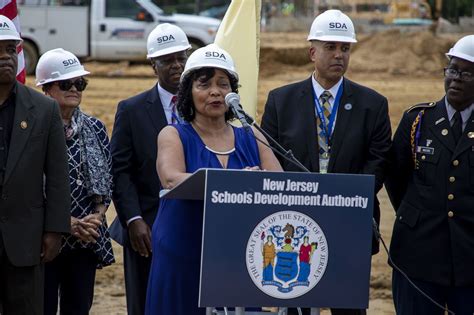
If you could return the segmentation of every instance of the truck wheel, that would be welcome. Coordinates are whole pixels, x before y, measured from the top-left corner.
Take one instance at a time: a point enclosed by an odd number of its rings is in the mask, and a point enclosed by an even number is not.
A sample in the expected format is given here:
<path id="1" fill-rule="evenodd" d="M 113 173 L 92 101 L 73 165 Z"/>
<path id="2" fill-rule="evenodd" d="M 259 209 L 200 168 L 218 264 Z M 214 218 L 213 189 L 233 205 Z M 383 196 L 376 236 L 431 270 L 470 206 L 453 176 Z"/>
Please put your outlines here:
<path id="1" fill-rule="evenodd" d="M 23 45 L 23 49 L 25 60 L 25 70 L 28 75 L 31 75 L 35 73 L 36 66 L 39 58 L 39 55 L 36 48 L 34 44 L 29 41 L 24 41 L 22 45 Z"/>

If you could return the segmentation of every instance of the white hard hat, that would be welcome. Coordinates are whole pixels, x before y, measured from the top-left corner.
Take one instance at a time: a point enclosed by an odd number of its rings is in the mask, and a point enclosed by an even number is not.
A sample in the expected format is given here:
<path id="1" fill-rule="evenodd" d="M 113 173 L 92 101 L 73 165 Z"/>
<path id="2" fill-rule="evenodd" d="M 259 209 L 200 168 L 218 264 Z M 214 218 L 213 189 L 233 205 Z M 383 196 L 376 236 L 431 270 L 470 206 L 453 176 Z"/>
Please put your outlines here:
<path id="1" fill-rule="evenodd" d="M 191 46 L 186 35 L 182 29 L 175 25 L 167 23 L 157 25 L 150 33 L 147 40 L 147 57 L 148 59 L 190 49 Z"/>
<path id="2" fill-rule="evenodd" d="M 13 40 L 21 42 L 22 40 L 13 22 L 8 18 L 2 15 L 0 15 L 0 40 Z"/>
<path id="3" fill-rule="evenodd" d="M 455 44 L 449 51 L 446 55 L 450 60 L 451 58 L 452 57 L 456 57 L 470 62 L 474 62 L 474 35 L 467 35 L 456 42 Z"/>
<path id="4" fill-rule="evenodd" d="M 206 67 L 215 68 L 221 69 L 226 71 L 237 80 L 239 79 L 238 73 L 236 71 L 235 67 L 234 62 L 230 54 L 215 44 L 210 44 L 194 51 L 188 59 L 185 65 L 184 71 L 181 76 L 181 82 L 191 71 Z"/>
<path id="5" fill-rule="evenodd" d="M 36 85 L 38 86 L 46 84 L 51 82 L 70 79 L 90 74 L 90 72 L 86 71 L 76 56 L 70 52 L 61 48 L 57 48 L 46 52 L 40 58 L 37 64 L 36 71 Z"/>
<path id="6" fill-rule="evenodd" d="M 350 18 L 339 10 L 327 10 L 316 17 L 312 24 L 307 41 L 311 41 L 313 40 L 335 42 L 342 42 L 357 43 L 354 25 Z"/>

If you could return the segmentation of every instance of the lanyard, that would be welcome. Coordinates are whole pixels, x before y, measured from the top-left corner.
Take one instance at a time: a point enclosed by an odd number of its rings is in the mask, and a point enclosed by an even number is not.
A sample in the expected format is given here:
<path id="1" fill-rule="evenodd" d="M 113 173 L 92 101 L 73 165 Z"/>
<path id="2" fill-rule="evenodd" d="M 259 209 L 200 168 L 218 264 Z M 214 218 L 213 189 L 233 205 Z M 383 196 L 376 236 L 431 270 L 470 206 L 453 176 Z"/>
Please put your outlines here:
<path id="1" fill-rule="evenodd" d="M 316 112 L 321 122 L 322 126 L 322 132 L 329 150 L 334 122 L 335 122 L 335 119 L 342 94 L 343 90 L 343 81 L 340 86 L 336 95 L 333 107 L 329 118 L 329 122 L 326 122 L 326 118 L 323 112 L 323 109 L 315 92 L 314 91 L 314 96 Z"/>

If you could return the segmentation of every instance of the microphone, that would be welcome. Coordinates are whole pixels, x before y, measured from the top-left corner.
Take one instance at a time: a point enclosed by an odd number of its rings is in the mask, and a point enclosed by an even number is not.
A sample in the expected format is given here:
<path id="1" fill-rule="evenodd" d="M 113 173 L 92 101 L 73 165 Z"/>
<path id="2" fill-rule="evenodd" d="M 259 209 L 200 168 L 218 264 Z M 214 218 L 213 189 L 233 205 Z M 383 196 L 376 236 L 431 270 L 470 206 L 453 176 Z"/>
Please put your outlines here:
<path id="1" fill-rule="evenodd" d="M 225 96 L 225 102 L 226 104 L 230 109 L 234 115 L 234 116 L 238 118 L 244 128 L 248 130 L 250 127 L 245 117 L 245 114 L 242 109 L 240 103 L 240 97 L 237 93 L 231 92 Z"/>

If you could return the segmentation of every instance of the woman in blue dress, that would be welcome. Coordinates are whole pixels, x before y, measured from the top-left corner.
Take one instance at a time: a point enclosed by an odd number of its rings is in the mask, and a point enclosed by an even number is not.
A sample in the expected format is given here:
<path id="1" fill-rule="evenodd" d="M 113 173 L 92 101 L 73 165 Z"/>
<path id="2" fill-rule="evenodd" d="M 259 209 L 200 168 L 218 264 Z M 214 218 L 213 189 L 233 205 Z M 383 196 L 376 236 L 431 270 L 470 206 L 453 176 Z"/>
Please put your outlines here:
<path id="1" fill-rule="evenodd" d="M 169 189 L 174 187 L 200 168 L 213 168 L 257 170 L 262 169 L 280 171 L 281 166 L 271 150 L 264 145 L 256 141 L 254 135 L 266 143 L 264 136 L 256 130 L 249 131 L 229 125 L 229 121 L 235 117 L 226 105 L 224 99 L 229 92 L 237 92 L 238 76 L 231 56 L 216 45 L 212 44 L 197 50 L 189 57 L 182 75 L 178 96 L 178 110 L 185 122 L 177 125 L 171 125 L 163 129 L 158 137 L 158 145 L 157 170 L 163 187 Z M 146 315 L 160 315 L 169 314 L 178 315 L 205 314 L 205 308 L 198 308 L 198 300 L 203 209 L 203 202 L 197 201 L 162 199 L 152 231 L 152 243 L 153 255 L 147 293 Z"/>

